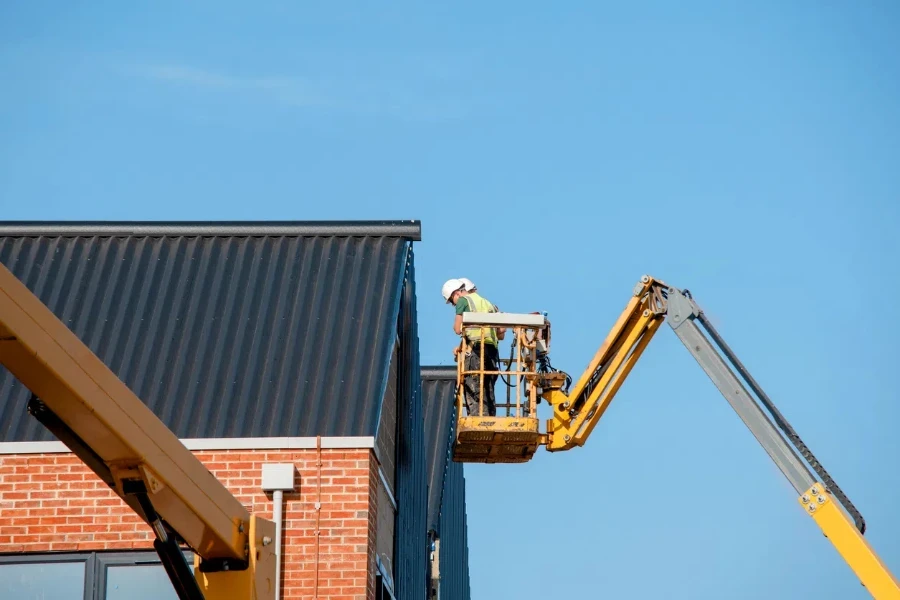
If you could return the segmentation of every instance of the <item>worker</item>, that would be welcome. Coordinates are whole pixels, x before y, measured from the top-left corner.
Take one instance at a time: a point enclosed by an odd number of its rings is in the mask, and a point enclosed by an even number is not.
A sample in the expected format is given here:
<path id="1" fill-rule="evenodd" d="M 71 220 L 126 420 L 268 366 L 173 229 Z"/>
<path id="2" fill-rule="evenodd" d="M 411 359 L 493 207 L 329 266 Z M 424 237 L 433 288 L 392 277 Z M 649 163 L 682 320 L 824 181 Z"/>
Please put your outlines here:
<path id="1" fill-rule="evenodd" d="M 482 299 L 478 292 L 476 285 L 469 279 L 464 277 L 456 278 L 463 283 L 466 295 L 476 295 L 476 302 L 479 298 Z M 506 329 L 504 328 L 498 330 L 498 339 L 504 339 Z M 493 308 L 493 312 L 502 312 L 496 304 L 490 303 Z"/>
<path id="2" fill-rule="evenodd" d="M 464 285 L 465 290 L 467 294 L 478 293 L 476 285 L 469 279 L 464 277 L 460 277 L 459 279 Z M 497 305 L 493 305 L 496 312 L 501 312 Z M 503 339 L 502 337 L 499 339 Z"/>
<path id="3" fill-rule="evenodd" d="M 477 292 L 477 288 L 473 282 L 467 278 L 461 277 L 457 279 L 459 279 L 464 285 L 466 291 L 470 293 L 473 292 Z"/>
<path id="4" fill-rule="evenodd" d="M 498 312 L 497 307 L 492 303 L 475 292 L 467 291 L 465 282 L 457 278 L 446 281 L 442 288 L 442 295 L 446 302 L 455 306 L 454 332 L 462 336 L 462 315 L 466 312 L 478 312 L 483 313 Z M 499 371 L 499 358 L 498 341 L 505 337 L 505 329 L 487 328 L 483 345 L 484 351 L 484 370 L 489 371 Z M 470 343 L 471 349 L 465 356 L 465 371 L 479 370 L 481 366 L 481 330 L 471 329 L 464 334 Z M 479 414 L 479 403 L 480 375 L 466 375 L 464 383 L 464 388 L 467 411 L 470 416 Z M 496 416 L 496 406 L 494 389 L 498 374 L 485 375 L 484 388 L 484 409 L 488 416 Z"/>

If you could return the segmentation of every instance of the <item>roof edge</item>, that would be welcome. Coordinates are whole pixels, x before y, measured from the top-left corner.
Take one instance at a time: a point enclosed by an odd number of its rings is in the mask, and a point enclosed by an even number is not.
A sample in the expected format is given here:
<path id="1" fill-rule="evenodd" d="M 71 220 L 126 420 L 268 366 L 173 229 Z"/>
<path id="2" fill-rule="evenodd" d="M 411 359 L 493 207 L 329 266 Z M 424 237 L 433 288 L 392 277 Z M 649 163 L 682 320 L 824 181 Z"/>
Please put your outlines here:
<path id="1" fill-rule="evenodd" d="M 420 366 L 421 379 L 426 380 L 432 380 L 439 379 L 443 380 L 450 379 L 456 379 L 457 373 L 457 366 Z"/>
<path id="2" fill-rule="evenodd" d="M 231 438 L 179 438 L 188 450 L 195 451 L 226 450 L 284 450 L 317 449 L 317 438 L 309 436 L 305 437 L 253 437 Z M 24 441 L 0 442 L 0 455 L 23 454 L 73 453 L 62 441 Z M 371 436 L 322 436 L 318 441 L 319 446 L 323 449 L 372 449 L 376 447 L 375 438 Z"/>
<path id="3" fill-rule="evenodd" d="M 0 235 L 26 236 L 31 237 L 47 235 L 78 236 L 113 235 L 187 235 L 218 236 L 258 236 L 279 235 L 364 237 L 373 236 L 401 237 L 421 242 L 421 220 L 319 221 L 318 221 L 0 221 Z"/>
<path id="4" fill-rule="evenodd" d="M 402 358 L 403 337 L 400 324 L 403 308 L 403 289 L 406 282 L 411 257 L 410 244 L 404 244 L 404 251 L 403 268 L 399 270 L 399 280 L 396 284 L 395 292 L 390 308 L 393 326 L 391 330 L 393 334 L 383 350 L 384 369 L 381 375 L 381 383 L 379 389 L 380 397 L 375 425 L 375 438 L 379 435 L 383 416 L 384 406 L 394 348 L 398 346 L 398 374 L 401 366 L 399 362 Z M 396 390 L 397 396 L 396 401 L 399 407 L 400 386 Z"/>

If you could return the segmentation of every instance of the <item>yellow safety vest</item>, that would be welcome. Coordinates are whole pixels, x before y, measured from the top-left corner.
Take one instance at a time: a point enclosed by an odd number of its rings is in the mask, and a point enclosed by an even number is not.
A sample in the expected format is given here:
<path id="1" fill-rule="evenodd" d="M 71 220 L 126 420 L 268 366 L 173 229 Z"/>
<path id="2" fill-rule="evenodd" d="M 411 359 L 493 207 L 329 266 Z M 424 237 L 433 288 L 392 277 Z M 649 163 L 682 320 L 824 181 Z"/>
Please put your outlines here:
<path id="1" fill-rule="evenodd" d="M 469 305 L 471 312 L 480 313 L 491 313 L 498 312 L 496 306 L 476 293 L 470 292 L 465 296 Z M 498 346 L 498 341 L 497 334 L 495 328 L 491 327 L 486 329 L 487 335 L 485 342 Z M 480 340 L 482 330 L 474 328 L 466 331 L 466 337 L 473 342 Z"/>

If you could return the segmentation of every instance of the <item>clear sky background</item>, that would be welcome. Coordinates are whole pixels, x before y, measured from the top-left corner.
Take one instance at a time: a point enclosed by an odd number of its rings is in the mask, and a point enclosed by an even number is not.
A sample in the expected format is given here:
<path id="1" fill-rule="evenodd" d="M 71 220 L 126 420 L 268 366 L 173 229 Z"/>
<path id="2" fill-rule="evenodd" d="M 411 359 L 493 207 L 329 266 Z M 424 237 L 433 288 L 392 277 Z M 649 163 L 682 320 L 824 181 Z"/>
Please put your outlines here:
<path id="1" fill-rule="evenodd" d="M 422 364 L 452 364 L 452 312 L 438 295 L 443 280 L 463 274 L 507 311 L 548 310 L 553 323 L 553 364 L 578 377 L 623 308 L 637 279 L 645 272 L 692 291 L 720 331 L 867 519 L 870 543 L 900 576 L 900 467 L 897 310 L 900 208 L 900 9 L 896 2 L 641 2 L 639 8 L 620 3 L 387 3 L 377 10 L 362 3 L 217 2 L 83 3 L 32 1 L 0 5 L 0 219 L 183 220 L 422 219 L 424 240 L 416 248 Z M 475 599 L 618 598 L 716 599 L 869 598 L 848 567 L 797 504 L 790 486 L 667 326 L 661 330 L 585 447 L 562 454 L 541 453 L 529 465 L 466 467 L 472 592 Z"/>

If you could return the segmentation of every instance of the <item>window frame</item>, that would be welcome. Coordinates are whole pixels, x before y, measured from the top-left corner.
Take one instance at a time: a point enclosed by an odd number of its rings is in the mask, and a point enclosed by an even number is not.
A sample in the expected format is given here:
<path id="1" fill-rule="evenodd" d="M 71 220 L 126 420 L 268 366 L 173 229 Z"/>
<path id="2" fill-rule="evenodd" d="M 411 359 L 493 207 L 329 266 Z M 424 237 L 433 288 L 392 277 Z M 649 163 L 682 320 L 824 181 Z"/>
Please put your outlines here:
<path id="1" fill-rule="evenodd" d="M 165 571 L 159 556 L 154 550 L 114 550 L 104 551 L 93 551 L 32 552 L 9 554 L 0 554 L 0 565 L 31 564 L 39 564 L 82 563 L 84 571 L 84 587 L 82 596 L 83 600 L 106 600 L 106 569 L 111 566 L 130 566 L 157 565 Z M 188 549 L 181 548 L 189 565 L 193 564 L 193 552 Z"/>
<path id="2" fill-rule="evenodd" d="M 130 551 L 103 551 L 95 553 L 96 563 L 94 567 L 94 584 L 93 589 L 94 593 L 90 600 L 107 600 L 106 590 L 107 580 L 107 571 L 108 567 L 157 565 L 165 572 L 165 568 L 158 554 L 154 551 L 128 550 Z M 193 565 L 193 553 L 189 550 L 181 549 L 189 565 Z M 168 573 L 165 578 L 168 582 Z"/>
<path id="3" fill-rule="evenodd" d="M 95 600 L 92 591 L 95 587 L 94 577 L 95 571 L 95 553 L 91 552 L 42 552 L 39 553 L 0 554 L 0 565 L 31 564 L 41 564 L 82 563 L 84 571 L 84 587 L 82 596 L 83 600 Z"/>

